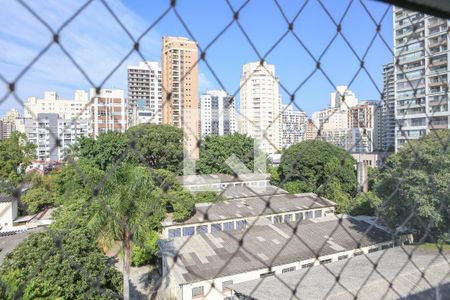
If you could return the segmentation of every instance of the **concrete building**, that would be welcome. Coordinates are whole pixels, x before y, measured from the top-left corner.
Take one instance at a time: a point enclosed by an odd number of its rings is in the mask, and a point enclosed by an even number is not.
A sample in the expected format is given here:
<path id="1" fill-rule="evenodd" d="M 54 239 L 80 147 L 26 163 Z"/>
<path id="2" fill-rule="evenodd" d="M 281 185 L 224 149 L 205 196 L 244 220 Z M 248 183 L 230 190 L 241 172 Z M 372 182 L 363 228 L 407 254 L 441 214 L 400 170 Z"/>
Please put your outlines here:
<path id="1" fill-rule="evenodd" d="M 317 135 L 318 127 L 317 129 L 312 119 L 307 119 L 305 122 L 305 131 L 304 140 L 312 140 L 316 139 Z"/>
<path id="2" fill-rule="evenodd" d="M 216 174 L 194 175 L 189 175 L 181 176 L 177 177 L 178 182 L 183 185 L 183 188 L 189 191 L 215 191 L 220 192 L 231 187 L 241 186 L 245 187 L 254 188 L 256 187 L 263 188 L 270 186 L 270 174 L 253 173 L 248 174 L 240 174 L 237 176 L 233 176 L 225 174 Z"/>
<path id="3" fill-rule="evenodd" d="M 212 135 L 219 135 L 230 134 L 236 132 L 236 126 L 235 103 L 234 98 L 230 96 L 223 90 L 210 90 L 201 95 L 200 100 L 200 118 L 201 136 Z"/>
<path id="4" fill-rule="evenodd" d="M 388 64 L 383 65 L 383 88 L 382 111 L 382 126 L 381 151 L 388 151 L 392 152 L 395 147 L 395 85 L 394 66 L 393 62 Z"/>
<path id="5" fill-rule="evenodd" d="M 77 90 L 74 94 L 74 99 L 68 100 L 62 98 L 54 91 L 45 91 L 43 100 L 36 97 L 28 97 L 27 101 L 24 104 L 24 118 L 28 119 L 31 118 L 36 118 L 37 115 L 41 113 L 57 113 L 60 118 L 64 118 L 65 120 L 80 119 L 91 119 L 90 107 L 88 93 L 82 90 Z"/>
<path id="6" fill-rule="evenodd" d="M 394 74 L 395 74 L 395 116 L 396 120 L 395 147 L 397 152 L 409 139 L 417 139 L 433 130 L 449 128 L 448 74 L 449 70 L 448 57 L 448 21 L 443 19 L 396 7 L 393 12 L 394 16 L 394 48 L 396 59 Z"/>
<path id="7" fill-rule="evenodd" d="M 240 132 L 256 139 L 260 144 L 261 150 L 268 155 L 281 151 L 281 129 L 280 108 L 281 104 L 279 92 L 279 86 L 275 71 L 275 66 L 264 62 L 263 66 L 258 62 L 254 62 L 243 65 L 243 72 L 240 81 Z"/>
<path id="8" fill-rule="evenodd" d="M 199 151 L 198 142 L 200 138 L 199 132 L 200 128 L 199 120 L 198 103 L 198 50 L 196 42 L 183 37 L 168 37 L 164 36 L 162 44 L 162 109 L 162 123 L 169 124 L 178 127 L 183 128 L 185 133 L 186 147 L 189 156 L 193 159 L 199 158 Z"/>
<path id="9" fill-rule="evenodd" d="M 93 136 L 96 137 L 101 133 L 112 131 L 124 132 L 127 128 L 128 115 L 127 112 L 127 105 L 123 90 L 119 89 L 101 89 L 98 95 L 95 89 L 90 89 L 90 97 L 92 101 L 90 108 L 92 118 L 91 121 L 91 131 Z"/>
<path id="10" fill-rule="evenodd" d="M 18 200 L 15 198 L 11 196 L 4 195 L 0 195 L 0 229 L 13 226 L 13 221 L 17 218 L 18 214 Z"/>
<path id="11" fill-rule="evenodd" d="M 82 136 L 89 136 L 91 130 L 89 120 L 81 119 L 66 120 L 57 113 L 38 113 L 37 119 L 27 118 L 17 120 L 17 126 L 20 131 L 26 134 L 28 141 L 36 145 L 36 155 L 38 160 L 49 161 L 59 161 L 64 159 L 65 152 L 68 147 L 73 144 Z"/>
<path id="12" fill-rule="evenodd" d="M 282 105 L 282 120 L 281 124 L 282 130 L 282 147 L 288 147 L 292 145 L 296 144 L 304 140 L 307 117 L 305 112 L 296 110 L 293 109 L 292 105 Z"/>
<path id="13" fill-rule="evenodd" d="M 375 251 L 393 246 L 392 234 L 358 219 L 347 217 L 340 218 L 331 215 L 323 218 L 288 222 L 280 224 L 271 224 L 266 218 L 261 218 L 259 223 L 246 229 L 194 235 L 187 237 L 159 240 L 162 259 L 162 270 L 163 274 L 161 288 L 167 299 L 231 299 L 232 293 L 231 287 L 241 283 L 308 268 L 317 265 L 326 264 Z"/>
<path id="14" fill-rule="evenodd" d="M 356 299 L 389 299 L 443 299 L 450 294 L 450 278 L 448 261 L 450 260 L 450 252 L 444 250 L 442 254 L 437 249 L 429 249 L 413 246 L 405 246 L 401 248 L 396 247 L 374 252 L 340 261 L 303 270 L 299 270 L 261 279 L 234 284 L 230 287 L 234 292 L 235 299 L 257 299 L 261 300 L 282 299 Z M 339 283 L 335 280 L 339 277 Z M 377 266 L 375 271 L 374 264 Z"/>
<path id="15" fill-rule="evenodd" d="M 21 116 L 19 112 L 15 109 L 14 108 L 10 110 L 0 119 L 0 140 L 3 140 L 9 138 L 14 131 L 16 131 L 16 127 L 15 125 L 16 119 L 20 118 Z"/>
<path id="16" fill-rule="evenodd" d="M 162 124 L 162 71 L 158 62 L 152 61 L 144 61 L 146 62 L 141 62 L 136 66 L 128 66 L 128 121 L 129 127 L 144 123 Z"/>

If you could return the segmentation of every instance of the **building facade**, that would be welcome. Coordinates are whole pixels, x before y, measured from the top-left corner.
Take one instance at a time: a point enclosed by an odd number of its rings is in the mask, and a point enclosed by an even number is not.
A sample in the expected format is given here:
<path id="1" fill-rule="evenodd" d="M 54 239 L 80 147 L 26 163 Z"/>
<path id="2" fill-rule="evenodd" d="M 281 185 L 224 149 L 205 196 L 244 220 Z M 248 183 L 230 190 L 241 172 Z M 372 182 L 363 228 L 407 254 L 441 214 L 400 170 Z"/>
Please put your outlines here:
<path id="1" fill-rule="evenodd" d="M 395 116 L 396 120 L 395 137 L 395 148 L 397 152 L 408 140 L 420 138 L 432 130 L 449 128 L 448 93 L 448 21 L 443 19 L 396 7 L 394 11 L 394 48 L 396 59 L 394 71 L 395 81 Z"/>
<path id="2" fill-rule="evenodd" d="M 77 90 L 74 94 L 74 99 L 68 100 L 62 98 L 54 91 L 45 91 L 44 98 L 40 99 L 36 97 L 28 97 L 28 98 L 24 105 L 24 118 L 36 118 L 37 115 L 41 113 L 57 113 L 59 117 L 67 120 L 76 119 L 90 119 L 91 117 L 89 98 L 88 93 L 82 90 Z"/>
<path id="3" fill-rule="evenodd" d="M 383 65 L 383 88 L 382 111 L 382 127 L 381 150 L 384 151 L 393 151 L 395 147 L 395 87 L 394 64 L 391 63 Z"/>
<path id="4" fill-rule="evenodd" d="M 236 132 L 236 124 L 235 105 L 234 98 L 230 96 L 223 90 L 210 90 L 201 95 L 200 100 L 200 132 L 202 137 L 206 135 L 219 135 L 230 134 Z"/>
<path id="5" fill-rule="evenodd" d="M 89 136 L 91 130 L 89 120 L 84 119 L 74 120 L 67 120 L 61 117 L 56 113 L 39 113 L 36 119 L 28 118 L 18 119 L 17 122 L 18 131 L 19 130 L 25 133 L 29 142 L 36 145 L 36 155 L 38 160 L 47 161 L 60 161 L 64 159 L 65 153 L 68 147 L 76 142 L 81 136 Z"/>
<path id="6" fill-rule="evenodd" d="M 307 119 L 305 122 L 305 131 L 304 140 L 312 140 L 316 139 L 317 135 L 317 129 L 312 119 Z"/>
<path id="7" fill-rule="evenodd" d="M 165 37 L 164 35 L 162 45 L 162 123 L 179 127 L 184 129 L 185 135 L 186 150 L 191 158 L 195 159 L 199 157 L 199 151 L 198 142 L 200 138 L 199 132 L 200 128 L 198 107 L 198 50 L 196 42 L 183 37 Z"/>
<path id="8" fill-rule="evenodd" d="M 96 137 L 101 133 L 112 131 L 124 132 L 127 128 L 127 105 L 123 90 L 117 89 L 101 89 L 99 93 L 96 93 L 95 89 L 91 89 L 90 93 L 92 101 L 90 108 L 91 118 L 91 132 L 94 137 Z"/>
<path id="9" fill-rule="evenodd" d="M 240 132 L 249 136 L 257 140 L 260 144 L 261 150 L 268 155 L 281 151 L 281 121 L 279 116 L 281 112 L 280 107 L 281 105 L 278 80 L 275 73 L 275 66 L 264 62 L 263 66 L 258 62 L 254 62 L 243 65 L 243 73 L 240 80 Z"/>
<path id="10" fill-rule="evenodd" d="M 161 85 L 162 79 L 162 71 L 159 63 L 154 61 L 144 61 L 146 62 L 141 62 L 136 66 L 128 66 L 128 121 L 129 127 L 144 123 L 162 124 L 162 89 Z"/>
<path id="11" fill-rule="evenodd" d="M 288 105 L 286 106 L 282 106 L 282 126 L 282 147 L 288 147 L 304 140 L 307 117 L 305 112 L 296 110 L 293 109 L 292 105 Z"/>

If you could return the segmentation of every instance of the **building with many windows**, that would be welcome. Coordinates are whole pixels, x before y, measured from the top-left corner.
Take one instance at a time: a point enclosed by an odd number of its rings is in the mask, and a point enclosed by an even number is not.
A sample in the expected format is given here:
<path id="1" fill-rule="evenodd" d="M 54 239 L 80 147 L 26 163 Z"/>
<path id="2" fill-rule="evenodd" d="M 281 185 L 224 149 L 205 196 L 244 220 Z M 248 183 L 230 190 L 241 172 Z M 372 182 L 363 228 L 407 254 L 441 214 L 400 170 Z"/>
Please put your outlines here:
<path id="1" fill-rule="evenodd" d="M 201 95 L 200 100 L 200 132 L 202 137 L 206 135 L 219 135 L 230 134 L 236 132 L 236 124 L 235 105 L 234 98 L 229 95 L 223 90 L 209 90 Z"/>
<path id="2" fill-rule="evenodd" d="M 162 77 L 162 72 L 159 63 L 154 61 L 145 61 L 140 63 L 136 66 L 128 66 L 128 123 L 130 127 L 138 124 L 147 123 L 162 124 L 162 89 L 161 85 Z"/>
<path id="3" fill-rule="evenodd" d="M 15 131 L 16 131 L 16 127 L 15 123 L 17 118 L 18 120 L 21 116 L 19 112 L 15 109 L 10 109 L 0 120 L 0 140 L 6 139 L 10 137 L 11 134 Z"/>
<path id="4" fill-rule="evenodd" d="M 258 62 L 253 62 L 244 65 L 240 83 L 240 133 L 245 134 L 257 140 L 260 144 L 261 150 L 267 154 L 272 154 L 281 150 L 281 121 L 279 117 L 281 112 L 280 108 L 281 104 L 279 92 L 279 85 L 275 70 L 275 66 L 264 62 L 264 66 Z"/>
<path id="5" fill-rule="evenodd" d="M 381 150 L 384 151 L 393 151 L 395 147 L 395 86 L 394 67 L 394 63 L 391 63 L 383 65 L 383 88 L 382 111 L 381 123 L 382 125 Z"/>
<path id="6" fill-rule="evenodd" d="M 448 63 L 448 21 L 446 20 L 397 7 L 394 10 L 394 48 L 396 59 L 394 71 L 395 81 L 395 116 L 396 120 L 395 139 L 395 150 L 399 150 L 408 140 L 420 138 L 432 130 L 449 128 L 448 74 L 449 70 Z"/>
<path id="7" fill-rule="evenodd" d="M 200 138 L 199 132 L 200 128 L 199 120 L 198 103 L 198 48 L 196 42 L 183 37 L 170 37 L 164 36 L 162 44 L 162 53 L 161 57 L 162 61 L 162 123 L 179 127 L 184 129 L 186 144 L 186 149 L 189 156 L 194 159 L 199 158 L 199 151 L 198 142 Z"/>
<path id="8" fill-rule="evenodd" d="M 282 147 L 288 147 L 303 141 L 305 133 L 305 129 L 307 118 L 306 113 L 300 110 L 294 110 L 292 105 L 282 105 L 282 114 L 281 116 L 282 120 L 281 124 L 282 130 Z"/>
<path id="9" fill-rule="evenodd" d="M 90 93 L 92 101 L 90 108 L 91 118 L 91 132 L 94 137 L 96 137 L 101 133 L 112 131 L 124 132 L 127 128 L 127 105 L 123 90 L 119 89 L 101 89 L 98 94 L 97 94 L 95 89 L 91 89 Z"/>

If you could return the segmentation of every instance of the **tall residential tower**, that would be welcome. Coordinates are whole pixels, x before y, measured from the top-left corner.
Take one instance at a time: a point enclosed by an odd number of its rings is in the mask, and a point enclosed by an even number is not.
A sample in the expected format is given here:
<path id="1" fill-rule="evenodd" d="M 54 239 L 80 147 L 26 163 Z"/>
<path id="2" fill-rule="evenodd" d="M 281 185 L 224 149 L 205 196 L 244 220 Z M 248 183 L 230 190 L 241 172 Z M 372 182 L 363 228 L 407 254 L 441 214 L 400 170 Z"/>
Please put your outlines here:
<path id="1" fill-rule="evenodd" d="M 183 37 L 168 37 L 164 36 L 162 46 L 162 123 L 184 128 L 186 147 L 189 157 L 195 159 L 199 157 L 199 149 L 198 145 L 199 139 L 199 123 L 198 100 L 198 50 L 196 42 Z"/>
<path id="2" fill-rule="evenodd" d="M 201 95 L 200 102 L 200 112 L 201 136 L 210 135 L 219 135 L 230 134 L 236 132 L 235 107 L 234 98 L 229 95 L 223 90 L 210 90 Z"/>
<path id="3" fill-rule="evenodd" d="M 248 135 L 256 139 L 260 144 L 261 150 L 267 154 L 272 154 L 281 150 L 281 121 L 279 115 L 281 111 L 280 106 L 279 84 L 275 74 L 275 66 L 266 63 L 262 66 L 259 61 L 243 65 L 243 72 L 240 82 L 240 132 Z"/>

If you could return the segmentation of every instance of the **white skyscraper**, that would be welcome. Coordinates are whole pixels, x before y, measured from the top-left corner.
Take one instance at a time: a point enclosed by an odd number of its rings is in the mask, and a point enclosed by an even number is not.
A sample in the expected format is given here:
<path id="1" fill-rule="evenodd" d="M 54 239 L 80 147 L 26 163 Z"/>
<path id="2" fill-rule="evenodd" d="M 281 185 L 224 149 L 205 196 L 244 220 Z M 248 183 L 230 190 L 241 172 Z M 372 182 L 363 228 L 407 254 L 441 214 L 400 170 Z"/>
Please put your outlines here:
<path id="1" fill-rule="evenodd" d="M 129 127 L 143 123 L 151 123 L 160 124 L 162 121 L 162 90 L 161 83 L 162 77 L 160 63 L 153 61 L 148 61 L 144 62 L 140 62 L 138 66 L 128 66 L 128 119 Z"/>
<path id="2" fill-rule="evenodd" d="M 300 142 L 304 139 L 307 117 L 306 113 L 302 111 L 294 110 L 292 105 L 282 105 L 282 146 L 287 147 Z"/>
<path id="3" fill-rule="evenodd" d="M 91 89 L 90 93 L 92 100 L 91 110 L 92 118 L 92 134 L 95 138 L 101 133 L 112 131 L 126 132 L 127 127 L 127 109 L 126 100 L 124 96 L 124 91 L 120 89 L 101 89 L 97 95 L 95 89 Z"/>
<path id="4" fill-rule="evenodd" d="M 420 138 L 432 130 L 449 128 L 448 74 L 449 70 L 448 57 L 448 49 L 449 37 L 448 33 L 449 21 L 420 13 L 396 7 L 394 11 L 394 47 L 396 58 L 394 75 L 395 83 L 395 116 L 396 120 L 395 147 L 397 152 L 408 140 Z"/>
<path id="5" fill-rule="evenodd" d="M 222 90 L 210 90 L 200 96 L 200 116 L 201 136 L 210 135 L 222 135 L 236 132 L 236 127 L 235 104 L 234 99 Z"/>
<path id="6" fill-rule="evenodd" d="M 262 67 L 258 61 L 253 63 L 249 63 L 243 66 L 243 72 L 240 82 L 240 132 L 248 135 L 260 142 L 261 150 L 267 154 L 272 154 L 281 150 L 281 121 L 279 115 L 281 113 L 280 106 L 279 84 L 275 74 L 275 66 L 265 63 Z"/>

